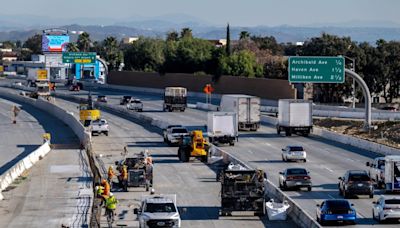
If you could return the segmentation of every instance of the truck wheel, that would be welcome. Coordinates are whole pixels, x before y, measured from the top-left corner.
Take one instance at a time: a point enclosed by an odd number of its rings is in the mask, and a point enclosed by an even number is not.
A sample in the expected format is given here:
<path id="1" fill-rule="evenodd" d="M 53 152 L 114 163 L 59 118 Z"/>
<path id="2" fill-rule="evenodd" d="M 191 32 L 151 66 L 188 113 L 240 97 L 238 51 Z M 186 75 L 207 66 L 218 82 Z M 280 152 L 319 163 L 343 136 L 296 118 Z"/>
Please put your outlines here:
<path id="1" fill-rule="evenodd" d="M 277 134 L 280 135 L 281 131 L 281 130 L 278 126 L 277 130 Z"/>
<path id="2" fill-rule="evenodd" d="M 208 156 L 206 155 L 201 157 L 201 161 L 204 163 L 207 163 L 208 161 Z"/>
<path id="3" fill-rule="evenodd" d="M 180 147 L 178 150 L 178 154 L 177 155 L 179 160 L 183 162 L 182 157 L 182 150 Z"/>
<path id="4" fill-rule="evenodd" d="M 230 146 L 234 146 L 235 144 L 235 142 L 234 141 L 230 141 L 229 144 Z"/>
<path id="5" fill-rule="evenodd" d="M 290 129 L 286 129 L 288 130 L 285 130 L 285 135 L 287 136 L 291 136 L 291 132 Z"/>
<path id="6" fill-rule="evenodd" d="M 189 150 L 187 150 L 183 153 L 181 153 L 185 156 L 184 157 L 183 161 L 185 162 L 189 162 L 190 158 L 191 151 Z"/>
<path id="7" fill-rule="evenodd" d="M 104 135 L 108 136 L 108 131 L 103 133 L 106 134 Z"/>

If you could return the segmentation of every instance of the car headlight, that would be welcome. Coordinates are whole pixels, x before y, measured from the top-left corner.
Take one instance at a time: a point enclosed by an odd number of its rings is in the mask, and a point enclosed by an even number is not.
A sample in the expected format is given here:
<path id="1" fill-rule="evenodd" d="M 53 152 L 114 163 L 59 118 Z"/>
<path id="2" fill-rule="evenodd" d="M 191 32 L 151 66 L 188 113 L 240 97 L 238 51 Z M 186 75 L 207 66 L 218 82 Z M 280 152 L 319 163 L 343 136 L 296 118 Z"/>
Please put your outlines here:
<path id="1" fill-rule="evenodd" d="M 174 225 L 173 227 L 179 227 L 180 223 L 180 220 L 178 219 L 173 219 Z"/>

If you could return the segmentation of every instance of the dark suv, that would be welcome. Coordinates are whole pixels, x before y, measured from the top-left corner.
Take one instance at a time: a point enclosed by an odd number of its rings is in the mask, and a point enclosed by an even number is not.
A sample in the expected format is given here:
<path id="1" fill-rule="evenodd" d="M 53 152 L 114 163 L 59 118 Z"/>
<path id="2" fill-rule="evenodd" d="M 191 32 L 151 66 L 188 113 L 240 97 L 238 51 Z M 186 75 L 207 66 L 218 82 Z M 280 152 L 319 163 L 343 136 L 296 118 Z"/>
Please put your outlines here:
<path id="1" fill-rule="evenodd" d="M 340 195 L 343 195 L 344 198 L 347 198 L 352 195 L 369 195 L 369 198 L 373 198 L 374 194 L 374 187 L 370 177 L 367 171 L 363 170 L 350 170 L 345 173 L 343 177 L 339 177 L 339 182 L 338 186 Z"/>

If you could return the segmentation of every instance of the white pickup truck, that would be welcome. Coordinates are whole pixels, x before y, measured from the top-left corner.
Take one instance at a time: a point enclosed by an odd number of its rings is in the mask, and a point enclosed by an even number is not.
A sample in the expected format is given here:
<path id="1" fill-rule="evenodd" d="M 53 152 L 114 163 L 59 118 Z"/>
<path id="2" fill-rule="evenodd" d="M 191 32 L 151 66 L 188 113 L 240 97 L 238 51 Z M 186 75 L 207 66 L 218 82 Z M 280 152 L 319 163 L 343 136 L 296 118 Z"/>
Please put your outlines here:
<path id="1" fill-rule="evenodd" d="M 92 136 L 96 134 L 101 135 L 99 134 L 104 133 L 107 137 L 109 132 L 109 127 L 107 121 L 104 119 L 99 119 L 97 120 L 92 120 L 90 123 L 90 131 L 92 135 Z"/>
<path id="2" fill-rule="evenodd" d="M 189 135 L 189 134 L 188 130 L 184 127 L 180 126 L 176 127 L 171 127 L 166 129 L 166 133 L 164 135 L 164 141 L 170 145 L 179 143 L 181 138 L 185 136 Z"/>
<path id="3" fill-rule="evenodd" d="M 140 208 L 134 208 L 134 214 L 137 214 L 140 228 L 151 227 L 181 227 L 181 220 L 180 215 L 178 209 L 176 205 L 176 195 L 160 195 L 156 196 L 144 196 L 142 199 Z"/>
<path id="4" fill-rule="evenodd" d="M 143 104 L 140 99 L 132 99 L 128 101 L 127 106 L 126 104 L 127 109 L 131 110 L 135 110 L 141 112 L 143 111 Z"/>

